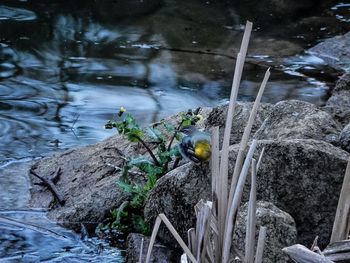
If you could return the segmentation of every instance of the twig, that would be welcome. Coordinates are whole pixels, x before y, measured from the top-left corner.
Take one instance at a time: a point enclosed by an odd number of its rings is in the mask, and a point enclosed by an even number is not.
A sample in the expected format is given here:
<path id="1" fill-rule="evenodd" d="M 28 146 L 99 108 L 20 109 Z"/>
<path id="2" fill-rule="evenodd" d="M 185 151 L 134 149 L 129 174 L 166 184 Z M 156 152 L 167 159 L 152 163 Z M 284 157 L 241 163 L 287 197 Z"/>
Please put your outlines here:
<path id="1" fill-rule="evenodd" d="M 54 184 L 56 184 L 60 178 L 61 173 L 61 169 L 62 168 L 58 167 L 55 172 L 51 179 Z"/>
<path id="2" fill-rule="evenodd" d="M 47 179 L 39 175 L 32 170 L 34 169 L 32 169 L 28 172 L 31 174 L 41 180 L 44 184 L 51 192 L 53 195 L 57 200 L 62 207 L 65 203 L 65 201 L 61 194 L 58 191 L 56 187 L 51 179 Z"/>

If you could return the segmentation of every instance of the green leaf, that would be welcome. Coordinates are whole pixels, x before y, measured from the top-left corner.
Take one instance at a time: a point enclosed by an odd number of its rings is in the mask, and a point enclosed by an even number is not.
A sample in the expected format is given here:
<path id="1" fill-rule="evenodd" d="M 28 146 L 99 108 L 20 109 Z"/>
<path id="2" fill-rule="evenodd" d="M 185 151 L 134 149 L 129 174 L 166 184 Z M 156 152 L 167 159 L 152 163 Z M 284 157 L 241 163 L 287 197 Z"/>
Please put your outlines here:
<path id="1" fill-rule="evenodd" d="M 134 228 L 136 231 L 137 232 L 141 233 L 141 234 L 149 236 L 151 234 L 151 230 L 150 226 L 146 223 L 142 216 L 134 214 L 132 216 L 132 220 L 134 227 Z"/>
<path id="2" fill-rule="evenodd" d="M 162 141 L 164 140 L 164 136 L 163 135 L 158 129 L 149 127 L 147 129 L 147 133 L 149 137 L 157 141 Z"/>
<path id="3" fill-rule="evenodd" d="M 184 118 L 182 125 L 183 127 L 187 127 L 191 125 L 192 125 L 192 119 L 188 118 L 186 118 L 185 120 Z"/>
<path id="4" fill-rule="evenodd" d="M 170 133 L 176 132 L 175 131 L 175 127 L 171 124 L 164 122 L 163 123 L 163 124 L 166 130 Z"/>

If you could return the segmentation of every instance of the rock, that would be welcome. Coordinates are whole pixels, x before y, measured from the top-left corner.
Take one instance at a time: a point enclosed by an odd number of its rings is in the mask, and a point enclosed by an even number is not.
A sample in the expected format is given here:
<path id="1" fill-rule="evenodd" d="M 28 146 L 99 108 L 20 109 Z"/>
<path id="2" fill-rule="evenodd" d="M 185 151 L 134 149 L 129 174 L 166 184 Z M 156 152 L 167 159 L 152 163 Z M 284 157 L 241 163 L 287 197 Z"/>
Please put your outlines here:
<path id="1" fill-rule="evenodd" d="M 324 109 L 334 116 L 334 118 L 340 122 L 341 124 L 345 125 L 350 122 L 350 74 L 348 73 L 346 74 L 345 74 L 337 81 L 334 89 L 331 96 L 326 103 L 326 105 Z"/>
<path id="2" fill-rule="evenodd" d="M 283 101 L 276 103 L 271 112 L 271 113 L 264 122 L 261 127 L 256 133 L 254 137 L 259 140 L 270 139 L 274 140 L 295 139 L 313 139 L 330 142 L 335 142 L 337 139 L 340 131 L 340 127 L 333 119 L 331 115 L 324 111 L 320 110 L 314 105 L 306 102 L 294 100 L 290 100 L 286 101 Z"/>
<path id="3" fill-rule="evenodd" d="M 264 263 L 272 263 L 279 262 L 277 263 L 290 262 L 288 256 L 282 253 L 282 248 L 295 244 L 297 239 L 297 232 L 294 220 L 289 214 L 281 210 L 270 202 L 259 201 L 257 204 L 257 210 L 256 214 L 257 218 L 256 243 L 258 239 L 260 226 L 265 226 L 267 229 L 264 249 L 263 260 Z M 246 223 L 248 207 L 248 202 L 242 206 L 238 214 L 234 238 L 236 247 L 243 253 L 245 249 Z"/>
<path id="4" fill-rule="evenodd" d="M 334 107 L 342 109 L 347 110 L 350 108 L 350 74 L 344 74 L 337 82 L 333 91 L 332 90 L 332 95 L 328 100 L 326 104 L 329 107 Z"/>
<path id="5" fill-rule="evenodd" d="M 253 105 L 253 103 L 244 103 L 238 102 L 235 108 L 233 120 L 233 124 L 230 137 L 230 144 L 235 144 L 240 142 L 246 125 L 248 121 Z M 211 113 L 209 113 L 206 119 L 205 124 L 205 128 L 209 130 L 211 127 L 218 126 L 220 127 L 220 146 L 222 143 L 228 107 L 227 103 L 226 105 L 219 106 L 212 109 Z M 260 127 L 264 121 L 269 115 L 274 107 L 272 104 L 266 103 L 262 103 L 258 110 L 257 116 L 252 128 L 252 133 L 251 137 Z"/>
<path id="6" fill-rule="evenodd" d="M 140 254 L 142 239 L 143 239 L 142 259 L 141 262 L 145 262 L 146 257 L 149 244 L 150 238 L 140 234 L 132 233 L 128 235 L 127 240 L 126 262 L 132 263 L 139 262 Z M 158 263 L 179 262 L 176 259 L 176 254 L 171 250 L 157 241 L 153 247 L 150 262 L 154 263 Z"/>
<path id="7" fill-rule="evenodd" d="M 342 131 L 340 134 L 339 139 L 339 144 L 342 148 L 343 149 L 349 152 L 350 152 L 350 122 Z"/>
<path id="8" fill-rule="evenodd" d="M 89 229 L 93 229 L 97 224 L 103 220 L 110 210 L 117 207 L 126 199 L 127 195 L 116 186 L 116 181 L 121 174 L 105 163 L 111 163 L 116 166 L 122 166 L 124 161 L 121 154 L 125 154 L 128 156 L 135 154 L 137 145 L 130 143 L 121 136 L 113 136 L 103 142 L 83 148 L 75 149 L 60 153 L 54 155 L 40 160 L 31 168 L 40 175 L 46 177 L 51 177 L 57 168 L 61 167 L 61 174 L 56 186 L 58 190 L 63 196 L 66 201 L 65 205 L 61 206 L 56 203 L 51 193 L 44 187 L 34 184 L 39 182 L 38 179 L 31 177 L 32 180 L 31 199 L 30 203 L 32 207 L 49 208 L 50 210 L 48 214 L 49 218 L 60 222 L 65 226 L 79 231 L 82 223 Z"/>
<path id="9" fill-rule="evenodd" d="M 349 62 L 350 58 L 350 32 L 346 33 L 346 34 L 328 39 L 320 43 L 308 50 L 310 54 L 317 56 L 321 58 L 328 64 L 334 68 L 347 71 L 350 70 L 350 66 Z"/>
<path id="10" fill-rule="evenodd" d="M 328 143 L 309 139 L 293 139 L 282 141 L 274 141 L 270 140 L 260 141 L 256 156 L 264 146 L 265 152 L 259 171 L 257 181 L 257 194 L 258 200 L 265 200 L 275 204 L 294 218 L 298 232 L 298 241 L 309 246 L 317 235 L 321 236 L 318 243 L 322 246 L 327 244 L 332 228 L 335 212 L 349 154 L 342 150 Z M 163 212 L 185 240 L 187 236 L 186 230 L 194 226 L 195 218 L 193 206 L 201 199 L 210 200 L 210 171 L 207 165 L 196 166 L 189 163 L 169 173 L 160 180 L 152 191 L 146 203 L 145 212 L 145 219 L 152 224 L 159 213 Z M 238 149 L 238 144 L 230 147 L 229 175 L 233 173 L 233 167 Z M 158 236 L 161 241 L 167 244 L 175 244 L 167 232 L 162 229 Z M 249 194 L 249 187 L 245 187 L 244 201 L 246 201 Z"/>
<path id="11" fill-rule="evenodd" d="M 157 181 L 155 188 L 151 192 L 146 203 L 144 211 L 146 221 L 150 223 L 152 226 L 159 213 L 164 213 L 182 237 L 186 240 L 188 228 L 195 225 L 194 207 L 200 199 L 206 200 L 210 200 L 210 184 L 208 171 L 209 171 L 208 163 L 197 166 L 191 163 L 188 163 L 170 172 Z M 157 237 L 167 245 L 176 246 L 176 241 L 163 224 L 158 233 Z"/>
<path id="12" fill-rule="evenodd" d="M 295 220 L 298 232 L 298 242 L 310 246 L 316 235 L 319 235 L 319 246 L 324 246 L 328 243 L 332 228 L 335 213 L 349 155 L 348 153 L 325 142 L 313 140 L 294 139 L 285 141 L 261 141 L 259 148 L 265 147 L 265 153 L 258 174 L 258 184 L 257 195 L 259 200 L 265 200 L 273 203 L 281 209 L 289 213 Z"/>

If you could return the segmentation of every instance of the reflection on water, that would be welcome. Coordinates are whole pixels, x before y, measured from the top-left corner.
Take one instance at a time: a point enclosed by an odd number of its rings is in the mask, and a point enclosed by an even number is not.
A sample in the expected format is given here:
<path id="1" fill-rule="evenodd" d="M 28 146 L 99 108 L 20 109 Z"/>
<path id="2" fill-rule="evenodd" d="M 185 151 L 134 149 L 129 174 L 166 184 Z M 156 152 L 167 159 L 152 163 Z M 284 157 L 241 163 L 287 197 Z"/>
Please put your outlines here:
<path id="1" fill-rule="evenodd" d="M 26 205 L 28 198 L 28 180 L 23 163 L 11 164 L 15 160 L 38 157 L 54 151 L 98 141 L 112 134 L 101 127 L 122 105 L 142 123 L 146 124 L 176 112 L 200 106 L 212 106 L 228 100 L 235 60 L 234 56 L 239 48 L 243 28 L 239 15 L 232 7 L 222 3 L 213 3 L 196 0 L 175 4 L 160 0 L 126 1 L 74 1 L 74 11 L 68 1 L 23 1 L 3 0 L 0 6 L 0 202 L 0 217 L 17 219 L 59 232 L 68 238 L 60 240 L 31 229 L 0 223 L 0 258 L 11 258 L 15 261 L 21 257 L 38 257 L 55 262 L 68 262 L 69 257 L 78 257 L 82 260 L 100 256 L 94 252 L 96 243 L 90 242 L 91 247 L 80 241 L 74 234 L 47 221 L 43 212 L 20 212 Z M 243 100 L 252 100 L 268 66 L 273 68 L 272 75 L 264 96 L 263 101 L 272 103 L 283 99 L 294 98 L 322 104 L 333 74 L 320 60 L 307 56 L 299 56 L 308 45 L 315 42 L 320 35 L 327 36 L 327 29 L 311 32 L 297 30 L 291 35 L 288 25 L 275 25 L 270 28 L 256 28 L 252 36 L 239 97 Z M 333 12 L 343 12 L 344 4 L 333 7 Z M 12 209 L 13 213 L 6 211 Z"/>
<path id="2" fill-rule="evenodd" d="M 4 1 L 5 5 L 0 6 L 0 114 L 0 161 L 40 155 L 58 149 L 95 142 L 111 134 L 107 131 L 101 128 L 119 106 L 124 106 L 143 123 L 148 123 L 178 111 L 199 106 L 212 106 L 227 100 L 233 71 L 234 59 L 242 34 L 242 27 L 237 13 L 223 4 L 211 4 L 194 1 L 178 6 L 155 0 L 142 1 L 118 1 L 114 4 L 77 1 L 78 11 L 71 11 L 69 4 L 52 1 L 44 4 L 40 1 Z M 240 98 L 249 101 L 254 97 L 267 65 L 278 68 L 272 71 L 272 76 L 263 101 L 275 102 L 287 98 L 297 98 L 321 104 L 328 87 L 326 82 L 304 73 L 295 74 L 302 65 L 283 59 L 300 53 L 307 44 L 305 40 L 291 36 L 280 28 L 274 29 L 263 28 L 254 32 L 250 46 L 249 61 L 245 69 Z M 302 60 L 314 68 L 313 61 Z M 316 63 L 317 70 L 323 66 Z"/>

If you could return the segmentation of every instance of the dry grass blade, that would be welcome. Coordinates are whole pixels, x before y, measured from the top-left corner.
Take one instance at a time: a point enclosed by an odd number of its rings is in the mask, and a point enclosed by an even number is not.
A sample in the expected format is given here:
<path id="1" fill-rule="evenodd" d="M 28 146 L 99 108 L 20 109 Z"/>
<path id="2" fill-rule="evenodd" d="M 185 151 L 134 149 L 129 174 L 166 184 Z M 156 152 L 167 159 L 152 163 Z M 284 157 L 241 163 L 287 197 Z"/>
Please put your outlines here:
<path id="1" fill-rule="evenodd" d="M 219 178 L 217 179 L 220 183 L 218 205 L 218 222 L 225 222 L 226 217 L 227 205 L 227 201 L 228 193 L 227 195 L 228 175 L 228 166 L 229 144 L 230 136 L 232 125 L 234 106 L 236 102 L 236 90 L 238 91 L 239 84 L 235 84 L 237 83 L 236 78 L 237 80 L 236 72 L 238 75 L 240 64 L 242 63 L 241 54 L 239 53 L 237 57 L 236 65 L 235 70 L 235 74 L 231 92 L 231 96 L 227 115 L 222 148 L 219 172 Z M 219 230 L 220 236 L 223 236 L 225 225 L 220 223 L 219 226 Z M 219 246 L 222 247 L 221 239 Z"/>
<path id="2" fill-rule="evenodd" d="M 289 255 L 292 260 L 298 263 L 335 263 L 324 256 L 311 251 L 304 246 L 299 244 L 288 247 L 284 248 L 283 247 L 282 251 Z"/>
<path id="3" fill-rule="evenodd" d="M 238 92 L 242 74 L 244 64 L 249 42 L 250 37 L 252 29 L 252 23 L 248 21 L 246 24 L 245 30 L 241 44 L 240 51 L 237 56 L 234 75 L 232 85 L 229 105 L 226 120 L 223 143 L 222 154 L 220 165 L 220 180 L 222 180 L 222 185 L 226 187 L 221 187 L 221 194 L 219 202 L 220 205 L 219 210 L 219 222 L 224 222 L 225 218 L 225 212 L 227 208 L 227 188 L 226 186 L 228 182 L 228 151 L 230 136 L 231 131 L 232 127 L 233 114 L 236 103 L 237 97 Z M 221 234 L 225 224 L 221 224 L 224 226 L 220 230 Z"/>
<path id="4" fill-rule="evenodd" d="M 245 150 L 247 146 L 249 138 L 257 113 L 259 105 L 268 80 L 270 75 L 270 67 L 266 72 L 258 93 L 254 103 L 253 108 L 250 114 L 249 119 L 244 131 L 240 145 L 239 152 L 237 157 L 233 174 L 230 188 L 228 206 L 231 206 L 233 196 L 241 169 L 243 163 Z"/>
<path id="5" fill-rule="evenodd" d="M 150 259 L 150 258 L 155 241 L 157 234 L 159 230 L 159 227 L 161 222 L 161 218 L 158 216 L 155 222 L 154 226 L 150 240 L 147 253 L 146 259 L 146 263 L 149 263 Z"/>
<path id="6" fill-rule="evenodd" d="M 249 201 L 248 209 L 247 222 L 246 234 L 245 245 L 245 262 L 249 263 L 253 263 L 254 259 L 255 242 L 256 220 L 256 177 L 257 169 L 256 160 L 252 158 L 251 173 L 251 187 Z"/>
<path id="7" fill-rule="evenodd" d="M 208 206 L 210 205 L 204 204 L 204 206 L 202 206 L 200 210 L 197 214 L 196 233 L 197 246 L 196 250 L 197 254 L 196 258 L 198 262 L 203 262 L 205 257 L 207 245 L 208 240 L 209 236 L 211 213 L 211 207 Z"/>
<path id="8" fill-rule="evenodd" d="M 254 263 L 262 263 L 263 258 L 263 254 L 265 242 L 266 236 L 266 227 L 262 226 L 261 226 L 259 231 L 259 235 L 258 240 L 256 252 L 255 259 Z"/>
<path id="9" fill-rule="evenodd" d="M 139 260 L 138 263 L 141 263 L 142 262 L 143 248 L 144 242 L 144 238 L 142 238 L 141 243 L 139 256 Z"/>
<path id="10" fill-rule="evenodd" d="M 188 235 L 188 246 L 193 255 L 196 255 L 197 254 L 196 250 L 196 246 L 197 242 L 196 239 L 195 228 L 190 228 L 187 233 Z"/>
<path id="11" fill-rule="evenodd" d="M 212 188 L 213 214 L 216 218 L 218 214 L 217 208 L 218 206 L 218 196 L 220 187 L 220 180 L 218 180 L 219 172 L 220 161 L 219 154 L 219 128 L 220 127 L 216 126 L 212 128 L 212 136 L 211 140 L 212 144 L 211 165 L 212 181 Z"/>
<path id="12" fill-rule="evenodd" d="M 257 145 L 257 141 L 253 140 L 249 150 L 246 158 L 241 172 L 239 178 L 236 190 L 235 190 L 233 199 L 232 204 L 228 209 L 227 218 L 227 226 L 224 233 L 223 249 L 222 256 L 222 263 L 227 263 L 229 259 L 230 254 L 230 250 L 232 242 L 232 236 L 235 219 L 240 203 L 247 174 L 250 166 L 251 161 Z"/>
<path id="13" fill-rule="evenodd" d="M 256 167 L 256 171 L 258 171 L 261 163 L 262 159 L 263 156 L 265 151 L 265 147 L 263 147 L 259 156 L 258 161 Z"/>
<path id="14" fill-rule="evenodd" d="M 155 223 L 151 237 L 149 245 L 146 259 L 146 263 L 149 263 L 153 247 L 155 242 L 156 236 L 159 230 L 159 227 L 162 220 L 163 222 L 181 247 L 189 258 L 193 263 L 197 263 L 197 261 L 193 255 L 190 250 L 177 232 L 173 226 L 164 214 L 160 213 L 158 216 Z"/>
<path id="15" fill-rule="evenodd" d="M 342 187 L 339 199 L 335 218 L 331 238 L 331 243 L 347 239 L 350 229 L 350 160 L 349 158 Z"/>

